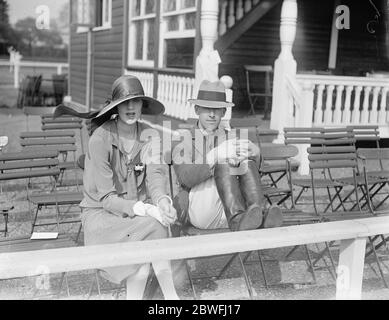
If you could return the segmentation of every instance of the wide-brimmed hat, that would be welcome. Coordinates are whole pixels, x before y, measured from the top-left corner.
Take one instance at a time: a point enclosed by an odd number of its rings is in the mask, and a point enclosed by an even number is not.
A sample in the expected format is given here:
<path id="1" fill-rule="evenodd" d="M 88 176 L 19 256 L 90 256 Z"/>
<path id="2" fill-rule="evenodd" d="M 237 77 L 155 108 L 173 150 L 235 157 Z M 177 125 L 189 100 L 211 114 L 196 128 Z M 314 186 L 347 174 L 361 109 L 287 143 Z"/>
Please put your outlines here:
<path id="1" fill-rule="evenodd" d="M 107 117 L 118 112 L 116 107 L 123 102 L 135 99 L 140 99 L 143 101 L 142 114 L 145 115 L 159 115 L 164 113 L 165 109 L 162 103 L 155 99 L 151 97 L 145 96 L 143 87 L 138 78 L 134 76 L 128 75 L 124 75 L 115 80 L 112 86 L 112 95 L 111 102 L 102 109 L 94 118 Z"/>
<path id="2" fill-rule="evenodd" d="M 115 80 L 112 86 L 112 96 L 111 98 L 100 111 L 81 112 L 73 107 L 66 106 L 62 104 L 56 108 L 53 117 L 55 118 L 64 115 L 70 115 L 91 120 L 92 124 L 96 127 L 111 119 L 112 115 L 118 114 L 117 106 L 125 101 L 136 99 L 140 99 L 143 101 L 142 110 L 142 115 L 159 115 L 164 113 L 165 109 L 162 103 L 151 97 L 145 96 L 142 85 L 137 77 L 129 75 L 124 75 Z"/>
<path id="3" fill-rule="evenodd" d="M 200 85 L 197 97 L 197 99 L 189 99 L 188 101 L 193 104 L 203 107 L 212 108 L 221 108 L 232 107 L 236 105 L 231 102 L 226 102 L 226 90 L 224 85 L 222 81 L 211 82 L 207 80 L 203 80 Z"/>

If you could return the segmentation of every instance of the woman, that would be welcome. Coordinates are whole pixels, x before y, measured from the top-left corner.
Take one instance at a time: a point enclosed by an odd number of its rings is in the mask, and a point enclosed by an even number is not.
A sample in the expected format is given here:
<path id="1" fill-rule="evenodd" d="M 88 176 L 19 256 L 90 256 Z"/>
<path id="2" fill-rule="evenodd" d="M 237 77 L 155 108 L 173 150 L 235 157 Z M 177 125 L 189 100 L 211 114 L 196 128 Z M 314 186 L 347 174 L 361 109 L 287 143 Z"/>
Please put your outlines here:
<path id="1" fill-rule="evenodd" d="M 146 165 L 146 173 L 142 168 L 144 163 L 158 163 L 159 154 L 155 154 L 153 144 L 160 141 L 144 142 L 140 141 L 140 135 L 143 129 L 148 128 L 140 122 L 142 114 L 155 115 L 164 113 L 164 107 L 159 101 L 145 96 L 141 83 L 135 76 L 122 76 L 115 81 L 112 88 L 112 101 L 92 118 L 92 126 L 97 127 L 89 141 L 89 151 L 85 158 L 84 181 L 84 198 L 80 205 L 82 209 L 82 222 L 84 229 L 85 245 L 93 245 L 167 238 L 168 234 L 168 226 L 176 221 L 176 212 L 166 189 L 167 184 L 165 166 L 158 164 Z M 127 288 L 127 299 L 142 299 L 149 273 L 150 264 L 115 267 L 104 269 L 103 276 L 112 282 L 119 283 L 126 278 Z M 168 261 L 151 263 L 163 293 L 166 299 L 178 299 L 174 286 L 170 264 Z M 148 194 L 153 202 L 159 209 L 161 222 L 149 215 L 156 207 L 145 204 Z M 71 113 L 66 107 L 58 107 L 56 114 Z M 89 117 L 90 114 L 76 114 L 82 117 Z"/>

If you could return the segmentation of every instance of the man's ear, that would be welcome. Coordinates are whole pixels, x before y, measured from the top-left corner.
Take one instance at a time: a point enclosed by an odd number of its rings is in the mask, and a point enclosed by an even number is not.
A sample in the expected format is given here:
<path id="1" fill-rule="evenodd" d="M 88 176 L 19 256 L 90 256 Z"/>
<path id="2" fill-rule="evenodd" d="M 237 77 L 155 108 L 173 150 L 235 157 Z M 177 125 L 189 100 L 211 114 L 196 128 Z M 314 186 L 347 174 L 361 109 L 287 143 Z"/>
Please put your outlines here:
<path id="1" fill-rule="evenodd" d="M 199 106 L 195 105 L 195 111 L 196 115 L 199 115 Z"/>
<path id="2" fill-rule="evenodd" d="M 223 108 L 222 118 L 223 117 L 224 117 L 226 113 L 227 109 L 225 108 Z"/>

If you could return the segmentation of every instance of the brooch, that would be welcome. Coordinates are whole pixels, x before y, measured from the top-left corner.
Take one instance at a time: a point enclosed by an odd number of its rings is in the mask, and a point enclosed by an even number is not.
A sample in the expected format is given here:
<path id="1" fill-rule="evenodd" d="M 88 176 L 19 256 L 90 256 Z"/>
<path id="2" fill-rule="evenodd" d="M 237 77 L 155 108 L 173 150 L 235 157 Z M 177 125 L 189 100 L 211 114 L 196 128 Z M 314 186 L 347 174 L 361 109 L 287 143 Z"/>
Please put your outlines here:
<path id="1" fill-rule="evenodd" d="M 145 167 L 143 163 L 138 163 L 140 164 L 136 164 L 134 168 L 134 171 L 139 174 L 139 173 L 143 172 Z"/>

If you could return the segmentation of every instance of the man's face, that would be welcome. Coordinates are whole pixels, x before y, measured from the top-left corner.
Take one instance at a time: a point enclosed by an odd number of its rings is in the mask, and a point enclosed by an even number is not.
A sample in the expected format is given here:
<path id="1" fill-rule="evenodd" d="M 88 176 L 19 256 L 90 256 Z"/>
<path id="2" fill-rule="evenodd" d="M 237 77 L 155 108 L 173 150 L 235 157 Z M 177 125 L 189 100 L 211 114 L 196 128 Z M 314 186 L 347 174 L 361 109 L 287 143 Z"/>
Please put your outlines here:
<path id="1" fill-rule="evenodd" d="M 224 116 L 226 112 L 226 108 L 211 108 L 196 106 L 195 109 L 196 114 L 199 116 L 199 121 L 201 125 L 205 130 L 210 132 L 218 129 L 221 120 Z"/>

